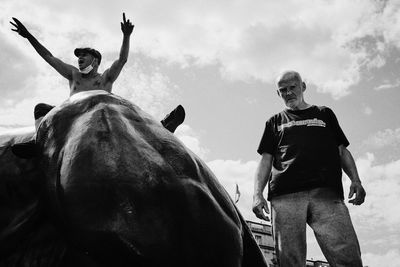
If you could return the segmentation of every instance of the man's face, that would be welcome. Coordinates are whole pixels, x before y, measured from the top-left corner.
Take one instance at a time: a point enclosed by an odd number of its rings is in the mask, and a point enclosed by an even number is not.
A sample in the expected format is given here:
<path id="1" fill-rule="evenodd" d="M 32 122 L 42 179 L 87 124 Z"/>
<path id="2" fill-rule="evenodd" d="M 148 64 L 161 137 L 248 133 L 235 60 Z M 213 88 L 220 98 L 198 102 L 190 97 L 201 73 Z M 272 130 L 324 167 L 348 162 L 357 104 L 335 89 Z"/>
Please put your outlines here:
<path id="1" fill-rule="evenodd" d="M 302 104 L 304 100 L 303 99 L 304 83 L 300 81 L 296 78 L 292 78 L 290 79 L 281 79 L 278 83 L 278 88 L 277 92 L 279 96 L 283 99 L 286 106 L 291 109 L 298 109 L 301 104 Z"/>
<path id="2" fill-rule="evenodd" d="M 79 54 L 78 59 L 78 65 L 80 70 L 84 69 L 92 63 L 94 59 L 93 55 L 92 55 L 88 53 L 82 52 L 84 53 Z"/>

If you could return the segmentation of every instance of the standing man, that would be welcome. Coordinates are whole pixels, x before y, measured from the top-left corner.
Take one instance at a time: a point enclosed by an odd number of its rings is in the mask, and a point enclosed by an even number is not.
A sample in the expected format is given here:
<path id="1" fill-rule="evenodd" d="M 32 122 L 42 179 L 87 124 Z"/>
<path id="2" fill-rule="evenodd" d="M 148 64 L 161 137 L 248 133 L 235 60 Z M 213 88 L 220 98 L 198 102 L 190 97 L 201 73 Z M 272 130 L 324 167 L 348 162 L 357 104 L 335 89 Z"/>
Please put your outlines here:
<path id="1" fill-rule="evenodd" d="M 364 201 L 366 193 L 361 183 L 353 157 L 347 148 L 349 143 L 341 128 L 332 110 L 326 107 L 311 105 L 305 102 L 303 93 L 306 89 L 306 85 L 297 71 L 286 71 L 277 79 L 278 94 L 288 108 L 271 117 L 266 123 L 266 127 L 257 151 L 262 157 L 256 172 L 254 188 L 253 205 L 253 211 L 257 217 L 268 221 L 269 208 L 267 202 L 263 196 L 264 187 L 268 184 L 268 199 L 271 203 L 271 212 L 272 226 L 277 258 L 280 267 L 290 267 L 305 266 L 306 260 L 306 223 L 312 228 L 323 253 L 331 266 L 362 267 L 360 247 L 350 217 L 348 210 L 343 201 L 344 197 L 342 182 L 342 168 L 351 180 L 349 198 L 356 197 L 348 201 L 355 205 L 361 205 Z"/>

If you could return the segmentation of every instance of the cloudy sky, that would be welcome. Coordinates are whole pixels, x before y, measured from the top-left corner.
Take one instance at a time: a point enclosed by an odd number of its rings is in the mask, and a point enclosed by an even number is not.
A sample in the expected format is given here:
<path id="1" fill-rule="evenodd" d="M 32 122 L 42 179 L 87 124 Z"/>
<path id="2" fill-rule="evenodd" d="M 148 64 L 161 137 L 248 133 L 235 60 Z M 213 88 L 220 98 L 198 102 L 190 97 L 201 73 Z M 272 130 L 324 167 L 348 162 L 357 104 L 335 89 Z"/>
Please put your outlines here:
<path id="1" fill-rule="evenodd" d="M 238 206 L 247 219 L 258 221 L 251 212 L 253 178 L 260 156 L 255 152 L 267 118 L 283 109 L 283 104 L 276 94 L 274 79 L 279 72 L 286 69 L 297 69 L 303 76 L 308 86 L 305 97 L 309 103 L 329 106 L 334 110 L 351 144 L 349 148 L 356 160 L 367 195 L 366 202 L 360 207 L 349 207 L 360 240 L 365 266 L 400 266 L 400 122 L 399 118 L 400 82 L 400 1 L 393 0 L 184 0 L 157 1 L 153 0 L 110 1 L 0 0 L 0 132 L 9 132 L 19 128 L 31 128 L 33 124 L 32 109 L 37 102 L 59 104 L 69 96 L 68 81 L 61 77 L 38 56 L 28 42 L 10 29 L 9 20 L 13 17 L 20 19 L 35 36 L 56 56 L 68 63 L 78 64 L 72 49 L 83 46 L 93 46 L 103 53 L 101 73 L 118 57 L 122 36 L 119 23 L 124 11 L 135 25 L 128 62 L 114 86 L 114 92 L 134 102 L 159 120 L 179 103 L 186 107 L 187 119 L 175 134 L 208 164 L 233 197 L 236 182 L 242 194 Z M 323 259 L 321 253 L 310 231 L 308 258 Z M 348 178 L 344 177 L 346 193 L 349 187 Z"/>

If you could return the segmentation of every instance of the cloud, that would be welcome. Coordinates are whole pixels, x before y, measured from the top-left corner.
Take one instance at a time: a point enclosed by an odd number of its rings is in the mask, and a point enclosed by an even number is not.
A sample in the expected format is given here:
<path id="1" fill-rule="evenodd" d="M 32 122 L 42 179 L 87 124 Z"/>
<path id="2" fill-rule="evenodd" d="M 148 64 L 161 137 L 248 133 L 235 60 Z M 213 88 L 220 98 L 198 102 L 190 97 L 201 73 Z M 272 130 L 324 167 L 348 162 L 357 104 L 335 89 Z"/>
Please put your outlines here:
<path id="1" fill-rule="evenodd" d="M 24 52 L 13 46 L 11 42 L 4 37 L 3 31 L 0 30 L 0 50 L 2 51 L 0 54 L 0 59 L 2 70 L 0 73 L 0 85 L 2 96 L 0 99 L 0 104 L 3 105 L 10 106 L 14 103 L 11 99 L 18 99 L 23 96 L 32 96 L 34 92 L 25 89 L 33 85 L 33 81 L 38 72 L 32 61 Z"/>
<path id="2" fill-rule="evenodd" d="M 137 58 L 133 55 L 131 60 L 125 65 L 119 77 L 113 85 L 113 92 L 129 100 L 153 116 L 158 120 L 160 120 L 175 107 L 177 99 L 179 99 L 179 87 L 170 81 L 169 77 L 162 73 L 155 64 L 145 63 L 141 59 Z M 105 66 L 110 66 L 113 62 L 105 60 Z M 146 69 L 142 66 L 146 64 Z"/>
<path id="3" fill-rule="evenodd" d="M 386 41 L 395 46 L 398 47 L 400 46 L 400 16 L 399 18 L 400 10 L 400 3 L 397 1 L 384 1 L 385 8 L 383 10 L 379 19 L 378 32 L 379 30 Z"/>
<path id="4" fill-rule="evenodd" d="M 366 146 L 372 149 L 381 149 L 389 146 L 392 148 L 396 146 L 400 145 L 400 128 L 395 128 L 397 129 L 386 129 L 378 132 L 369 136 L 363 143 Z"/>
<path id="5" fill-rule="evenodd" d="M 372 108 L 368 106 L 364 106 L 363 109 L 364 114 L 367 115 L 371 115 L 373 112 Z"/>
<path id="6" fill-rule="evenodd" d="M 396 80 L 395 82 L 391 83 L 387 81 L 385 81 L 387 82 L 375 87 L 374 90 L 378 91 L 392 89 L 398 87 L 400 84 L 400 80 Z"/>
<path id="7" fill-rule="evenodd" d="M 400 254 L 399 250 L 393 249 L 391 249 L 385 253 L 381 254 L 371 253 L 367 253 L 363 254 L 363 263 L 365 266 L 374 267 L 385 266 L 400 267 L 400 261 L 399 263 Z"/>
<path id="8" fill-rule="evenodd" d="M 31 133 L 35 132 L 35 128 L 32 124 L 32 126 L 20 127 L 15 127 L 1 126 L 0 124 L 0 135 L 18 135 L 22 134 Z"/>
<path id="9" fill-rule="evenodd" d="M 278 72 L 285 68 L 296 69 L 305 74 L 309 81 L 317 85 L 321 92 L 328 92 L 337 98 L 349 93 L 348 88 L 359 81 L 359 69 L 366 56 L 365 52 L 361 49 L 356 50 L 346 46 L 352 39 L 348 37 L 359 27 L 360 21 L 367 14 L 375 11 L 375 6 L 370 2 L 357 2 L 357 5 L 344 1 L 334 1 L 317 3 L 288 1 L 277 4 L 256 2 L 257 9 L 252 8 L 243 1 L 237 1 L 235 5 L 227 5 L 215 16 L 217 10 L 213 9 L 205 13 L 199 22 L 198 11 L 185 6 L 181 7 L 192 20 L 188 21 L 183 19 L 177 22 L 179 15 L 172 22 L 179 23 L 180 31 L 172 33 L 167 30 L 161 34 L 153 33 L 150 28 L 149 35 L 154 36 L 153 40 L 157 40 L 157 45 L 146 45 L 150 53 L 155 56 L 174 58 L 187 64 L 189 59 L 198 64 L 211 64 L 216 62 L 220 63 L 222 75 L 227 78 L 233 80 L 245 80 L 255 78 L 263 81 L 272 82 Z"/>
<path id="10" fill-rule="evenodd" d="M 69 92 L 68 81 L 57 74 L 54 70 L 50 69 L 50 72 L 44 71 L 38 69 L 37 75 L 31 79 L 31 86 L 24 87 L 19 98 L 17 99 L 9 99 L 8 101 L 12 103 L 12 105 L 4 105 L 0 107 L 0 122 L 4 125 L 30 126 L 34 124 L 33 110 L 35 105 L 39 103 L 47 103 L 53 105 L 58 105 L 68 98 Z"/>
<path id="11" fill-rule="evenodd" d="M 397 231 L 400 220 L 400 207 L 394 203 L 400 203 L 400 195 L 397 193 L 400 192 L 400 182 L 398 178 L 400 177 L 400 160 L 397 160 L 379 165 L 374 165 L 375 157 L 373 153 L 367 153 L 364 157 L 357 159 L 356 164 L 367 194 L 365 203 L 360 207 L 353 208 L 351 209 L 357 220 L 357 223 L 371 230 L 376 228 L 376 225 L 380 225 L 380 227 L 385 227 L 387 231 L 393 230 Z M 345 183 L 345 188 L 348 189 L 350 184 L 348 178 Z M 368 221 L 364 219 L 368 217 Z"/>
<path id="12" fill-rule="evenodd" d="M 240 211 L 245 218 L 245 219 L 255 221 L 261 221 L 257 218 L 256 218 L 252 211 L 252 206 L 254 177 L 255 173 L 258 163 L 255 161 L 251 161 L 243 162 L 240 160 L 225 160 L 220 159 L 207 162 L 207 164 L 214 173 L 220 182 L 224 187 L 232 198 L 233 200 L 235 192 L 236 184 L 238 184 L 241 195 L 240 199 L 237 205 Z"/>
<path id="13" fill-rule="evenodd" d="M 182 141 L 185 145 L 186 146 L 198 156 L 205 161 L 207 154 L 209 151 L 208 149 L 201 146 L 200 143 L 200 137 L 189 125 L 183 124 L 178 127 L 175 133 L 176 137 Z"/>
<path id="14" fill-rule="evenodd" d="M 276 75 L 283 69 L 297 69 L 322 92 L 329 93 L 337 99 L 350 93 L 350 88 L 359 82 L 362 66 L 382 67 L 385 62 L 386 50 L 400 45 L 399 20 L 399 5 L 394 1 L 347 1 L 343 0 L 312 2 L 291 0 L 276 2 L 256 0 L 250 6 L 247 1 L 241 0 L 233 2 L 224 0 L 218 2 L 194 0 L 185 2 L 176 0 L 163 3 L 156 1 L 142 1 L 128 3 L 118 0 L 109 5 L 100 5 L 93 0 L 83 2 L 78 5 L 76 1 L 59 2 L 43 0 L 34 2 L 22 0 L 17 2 L 5 1 L 5 7 L 1 13 L 2 17 L 10 17 L 12 12 L 24 19 L 33 31 L 61 57 L 68 61 L 73 59 L 72 51 L 74 47 L 82 45 L 95 46 L 106 54 L 118 51 L 122 36 L 118 24 L 121 19 L 121 12 L 126 11 L 127 15 L 136 25 L 132 39 L 132 49 L 147 56 L 164 59 L 168 62 L 178 62 L 184 67 L 195 65 L 219 65 L 222 76 L 230 80 L 243 80 L 256 79 L 272 83 Z M 374 49 L 367 49 L 370 42 L 378 44 Z M 2 24 L 3 30 L 10 27 Z M 372 37 L 366 42 L 365 37 Z M 54 11 L 62 9 L 62 13 Z"/>

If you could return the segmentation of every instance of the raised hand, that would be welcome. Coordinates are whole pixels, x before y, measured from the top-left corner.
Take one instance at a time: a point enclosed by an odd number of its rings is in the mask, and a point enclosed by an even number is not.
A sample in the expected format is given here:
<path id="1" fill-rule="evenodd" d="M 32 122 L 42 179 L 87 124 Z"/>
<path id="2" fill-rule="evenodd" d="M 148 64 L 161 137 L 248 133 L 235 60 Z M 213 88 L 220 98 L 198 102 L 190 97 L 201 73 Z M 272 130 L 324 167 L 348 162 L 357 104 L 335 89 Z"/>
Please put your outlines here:
<path id="1" fill-rule="evenodd" d="M 124 35 L 128 35 L 128 36 L 132 33 L 134 26 L 130 21 L 129 19 L 127 20 L 126 21 L 125 13 L 123 13 L 123 22 L 121 22 L 121 29 Z"/>
<path id="2" fill-rule="evenodd" d="M 11 22 L 9 23 L 15 27 L 15 29 L 11 29 L 11 30 L 16 32 L 23 37 L 26 38 L 30 35 L 29 31 L 26 28 L 19 20 L 13 17 L 14 22 L 9 21 Z"/>

